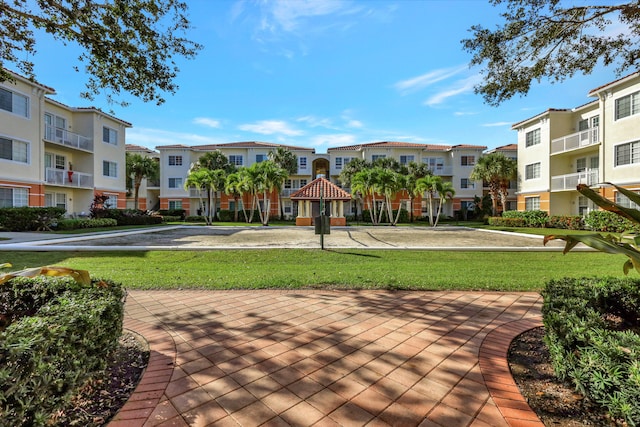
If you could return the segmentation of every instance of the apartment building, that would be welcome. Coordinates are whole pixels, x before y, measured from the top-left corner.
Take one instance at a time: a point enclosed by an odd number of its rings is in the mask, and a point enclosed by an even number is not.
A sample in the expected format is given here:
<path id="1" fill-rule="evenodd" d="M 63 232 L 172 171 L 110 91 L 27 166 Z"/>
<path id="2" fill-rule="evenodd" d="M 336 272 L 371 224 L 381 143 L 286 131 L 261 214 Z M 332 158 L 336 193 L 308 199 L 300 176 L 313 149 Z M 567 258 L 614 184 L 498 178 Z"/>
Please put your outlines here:
<path id="1" fill-rule="evenodd" d="M 17 207 L 24 206 L 41 207 L 56 206 L 65 208 L 68 215 L 88 215 L 95 193 L 109 196 L 106 206 L 125 208 L 125 131 L 131 124 L 92 107 L 88 108 L 69 107 L 48 97 L 55 94 L 56 90 L 13 73 L 14 80 L 0 83 L 0 207 Z"/>
<path id="2" fill-rule="evenodd" d="M 513 125 L 512 129 L 518 131 L 518 173 L 519 185 L 517 198 L 518 210 L 544 210 L 553 215 L 584 215 L 597 207 L 589 200 L 575 191 L 578 184 L 594 186 L 604 182 L 611 182 L 632 190 L 640 190 L 640 71 L 589 91 L 588 96 L 596 99 L 583 105 L 570 109 L 551 109 Z M 624 205 L 630 206 L 630 200 L 604 184 L 601 188 L 602 194 Z"/>
<path id="3" fill-rule="evenodd" d="M 337 147 L 328 149 L 331 162 L 330 176 L 332 181 L 337 180 L 342 168 L 350 161 L 355 158 L 359 158 L 369 162 L 382 158 L 392 158 L 404 165 L 414 162 L 427 164 L 432 173 L 452 183 L 455 190 L 455 196 L 443 205 L 443 215 L 453 216 L 455 211 L 468 209 L 473 205 L 475 196 L 482 196 L 482 183 L 471 180 L 469 176 L 476 162 L 487 147 L 462 144 L 453 146 L 384 141 L 350 146 Z M 414 203 L 414 218 L 427 215 L 427 201 L 419 197 Z M 407 194 L 401 194 L 393 203 L 393 210 L 401 206 L 410 211 L 409 198 Z M 351 212 L 355 214 L 355 205 L 351 203 Z M 435 195 L 437 203 L 439 196 Z"/>
<path id="4" fill-rule="evenodd" d="M 487 147 L 472 145 L 436 145 L 386 141 L 332 148 L 325 154 L 316 153 L 314 149 L 283 145 L 298 157 L 298 171 L 286 181 L 280 195 L 285 216 L 294 218 L 298 213 L 297 202 L 290 196 L 319 177 L 323 177 L 340 186 L 339 176 L 344 166 L 355 157 L 369 161 L 385 157 L 394 158 L 402 164 L 421 162 L 428 164 L 433 173 L 452 183 L 456 192 L 455 197 L 444 205 L 443 214 L 453 216 L 456 210 L 466 209 L 473 205 L 474 197 L 483 195 L 482 183 L 471 180 L 469 176 L 477 160 Z M 201 211 L 199 189 L 184 190 L 184 183 L 190 167 L 204 153 L 219 150 L 236 166 L 249 167 L 253 164 L 267 159 L 269 153 L 282 145 L 263 142 L 250 141 L 198 146 L 174 145 L 156 147 L 160 160 L 159 200 L 161 209 L 185 209 L 188 215 L 195 215 Z M 218 199 L 217 209 L 234 210 L 236 201 L 223 194 Z M 427 214 L 426 202 L 419 197 L 414 203 L 414 216 L 419 217 Z M 394 210 L 400 206 L 410 210 L 409 196 L 405 194 L 399 196 L 393 203 Z M 346 202 L 343 214 L 348 216 L 356 213 L 356 202 Z M 271 194 L 271 214 L 278 215 L 278 195 Z M 249 208 L 250 200 L 246 197 L 238 202 Z"/>
<path id="5" fill-rule="evenodd" d="M 160 178 L 153 180 L 143 179 L 138 192 L 138 209 L 145 210 L 160 210 Z M 125 147 L 126 153 L 137 154 L 146 157 L 152 158 L 159 162 L 160 160 L 160 155 L 157 151 L 137 145 L 127 143 Z M 127 183 L 126 206 L 127 209 L 133 209 L 135 206 L 135 199 L 133 186 L 133 182 Z M 132 181 L 131 177 L 126 178 Z"/>
<path id="6" fill-rule="evenodd" d="M 160 209 L 185 209 L 188 215 L 196 215 L 204 209 L 200 204 L 200 189 L 194 189 L 184 190 L 184 184 L 190 168 L 205 153 L 220 150 L 236 167 L 249 167 L 254 164 L 267 160 L 270 152 L 281 146 L 286 148 L 296 155 L 298 162 L 298 171 L 285 182 L 282 193 L 283 210 L 286 216 L 294 216 L 294 204 L 290 199 L 290 195 L 309 183 L 319 175 L 326 175 L 329 164 L 327 155 L 317 155 L 314 149 L 309 148 L 281 145 L 264 142 L 249 141 L 197 146 L 171 145 L 155 147 L 159 151 L 160 163 L 160 178 L 159 193 Z M 223 194 L 217 200 L 217 210 L 235 210 L 235 200 Z M 279 215 L 278 206 L 278 194 L 271 194 L 271 215 Z M 248 195 L 237 202 L 242 203 L 246 209 L 250 208 L 251 201 Z"/>

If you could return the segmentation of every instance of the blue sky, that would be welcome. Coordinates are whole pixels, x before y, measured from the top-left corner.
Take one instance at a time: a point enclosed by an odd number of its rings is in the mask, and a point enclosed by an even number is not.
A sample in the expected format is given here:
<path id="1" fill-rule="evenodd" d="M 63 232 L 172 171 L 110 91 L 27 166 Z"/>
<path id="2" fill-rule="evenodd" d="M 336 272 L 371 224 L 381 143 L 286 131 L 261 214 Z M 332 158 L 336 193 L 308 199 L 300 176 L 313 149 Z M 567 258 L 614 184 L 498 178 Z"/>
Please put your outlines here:
<path id="1" fill-rule="evenodd" d="M 264 1 L 188 0 L 194 28 L 187 36 L 205 47 L 194 60 L 179 60 L 178 92 L 160 106 L 129 98 L 129 107 L 109 105 L 100 97 L 90 102 L 79 97 L 85 79 L 73 71 L 78 51 L 44 38 L 38 40 L 38 54 L 33 58 L 38 81 L 56 89 L 54 99 L 72 106 L 95 106 L 133 124 L 127 133 L 127 142 L 152 148 L 170 144 L 198 145 L 244 141 L 262 141 L 315 148 L 321 154 L 331 147 L 381 141 L 400 141 L 435 144 L 476 144 L 491 148 L 516 142 L 516 133 L 510 129 L 512 124 L 550 108 L 572 108 L 590 101 L 587 91 L 617 78 L 613 69 L 601 69 L 589 76 L 579 75 L 563 83 L 551 84 L 545 81 L 534 85 L 529 96 L 515 98 L 496 108 L 486 105 L 472 88 L 480 80 L 479 69 L 468 68 L 470 55 L 462 49 L 461 40 L 469 36 L 468 28 L 477 23 L 490 28 L 500 21 L 499 10 L 483 0 Z"/>

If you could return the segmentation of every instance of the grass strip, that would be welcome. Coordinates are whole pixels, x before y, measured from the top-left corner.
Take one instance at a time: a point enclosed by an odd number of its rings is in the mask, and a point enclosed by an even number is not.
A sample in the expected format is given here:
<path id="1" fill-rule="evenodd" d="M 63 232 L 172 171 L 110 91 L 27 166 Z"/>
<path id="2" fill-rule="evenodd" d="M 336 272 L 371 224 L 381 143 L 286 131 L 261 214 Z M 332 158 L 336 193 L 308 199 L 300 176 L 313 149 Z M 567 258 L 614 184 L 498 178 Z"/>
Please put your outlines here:
<path id="1" fill-rule="evenodd" d="M 587 253 L 573 252 L 568 254 L 540 252 L 491 252 L 399 251 L 371 250 L 269 249 L 265 250 L 243 250 L 118 252 L 17 252 L 4 254 L 0 262 L 10 262 L 14 269 L 47 265 L 56 265 L 88 270 L 92 276 L 111 279 L 131 289 L 281 289 L 314 288 L 455 290 L 540 291 L 548 280 L 566 277 L 601 276 L 622 276 L 624 257 L 592 252 Z"/>

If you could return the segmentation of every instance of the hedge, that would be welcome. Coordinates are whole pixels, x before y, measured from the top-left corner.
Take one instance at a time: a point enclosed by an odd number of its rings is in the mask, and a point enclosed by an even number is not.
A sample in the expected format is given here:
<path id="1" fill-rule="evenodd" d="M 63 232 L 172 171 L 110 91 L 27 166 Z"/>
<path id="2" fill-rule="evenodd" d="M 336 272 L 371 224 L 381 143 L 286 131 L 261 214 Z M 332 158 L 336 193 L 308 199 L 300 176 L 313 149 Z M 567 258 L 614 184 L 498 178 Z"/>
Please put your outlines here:
<path id="1" fill-rule="evenodd" d="M 15 208 L 0 208 L 0 229 L 13 232 L 36 231 L 40 231 L 49 230 L 55 224 L 63 218 L 66 211 L 64 208 L 54 207 L 19 207 Z"/>
<path id="2" fill-rule="evenodd" d="M 640 425 L 640 281 L 628 279 L 602 278 L 567 279 L 549 281 L 543 292 L 544 301 L 542 311 L 546 333 L 545 340 L 548 346 L 556 374 L 560 379 L 571 381 L 579 392 L 606 408 L 612 417 L 624 420 L 631 426 Z"/>
<path id="3" fill-rule="evenodd" d="M 526 227 L 541 228 L 545 228 L 548 218 L 548 213 L 545 211 L 535 210 L 537 211 L 507 211 L 503 212 L 502 217 L 505 218 L 520 218 L 524 220 Z"/>
<path id="4" fill-rule="evenodd" d="M 80 219 L 63 219 L 58 221 L 54 229 L 61 230 L 67 230 L 84 229 L 106 227 L 113 227 L 118 225 L 117 220 L 110 218 L 91 219 L 87 218 Z"/>
<path id="5" fill-rule="evenodd" d="M 92 373 L 105 367 L 107 357 L 117 346 L 122 330 L 125 292 L 120 285 L 103 281 L 95 281 L 88 287 L 77 284 L 73 279 L 65 277 L 47 277 L 25 278 L 19 277 L 9 281 L 2 286 L 2 310 L 10 324 L 0 331 L 0 411 L 2 424 L 14 426 L 48 425 L 52 421 L 55 411 L 67 402 L 76 390 Z"/>
<path id="6" fill-rule="evenodd" d="M 591 211 L 585 218 L 585 224 L 594 231 L 607 232 L 618 232 L 631 231 L 640 232 L 640 226 L 612 212 L 599 210 L 597 211 Z"/>

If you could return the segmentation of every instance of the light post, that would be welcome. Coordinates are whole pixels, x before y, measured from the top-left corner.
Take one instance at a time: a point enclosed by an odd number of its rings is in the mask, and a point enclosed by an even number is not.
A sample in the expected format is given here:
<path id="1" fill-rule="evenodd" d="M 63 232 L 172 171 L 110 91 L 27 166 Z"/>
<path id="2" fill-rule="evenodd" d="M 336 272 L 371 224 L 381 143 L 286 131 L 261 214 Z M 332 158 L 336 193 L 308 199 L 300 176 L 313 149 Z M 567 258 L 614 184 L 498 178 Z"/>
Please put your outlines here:
<path id="1" fill-rule="evenodd" d="M 321 250 L 324 250 L 324 218 L 325 212 L 324 214 L 323 183 L 323 182 L 321 179 L 320 184 L 320 217 L 319 215 L 320 221 L 320 238 Z"/>

